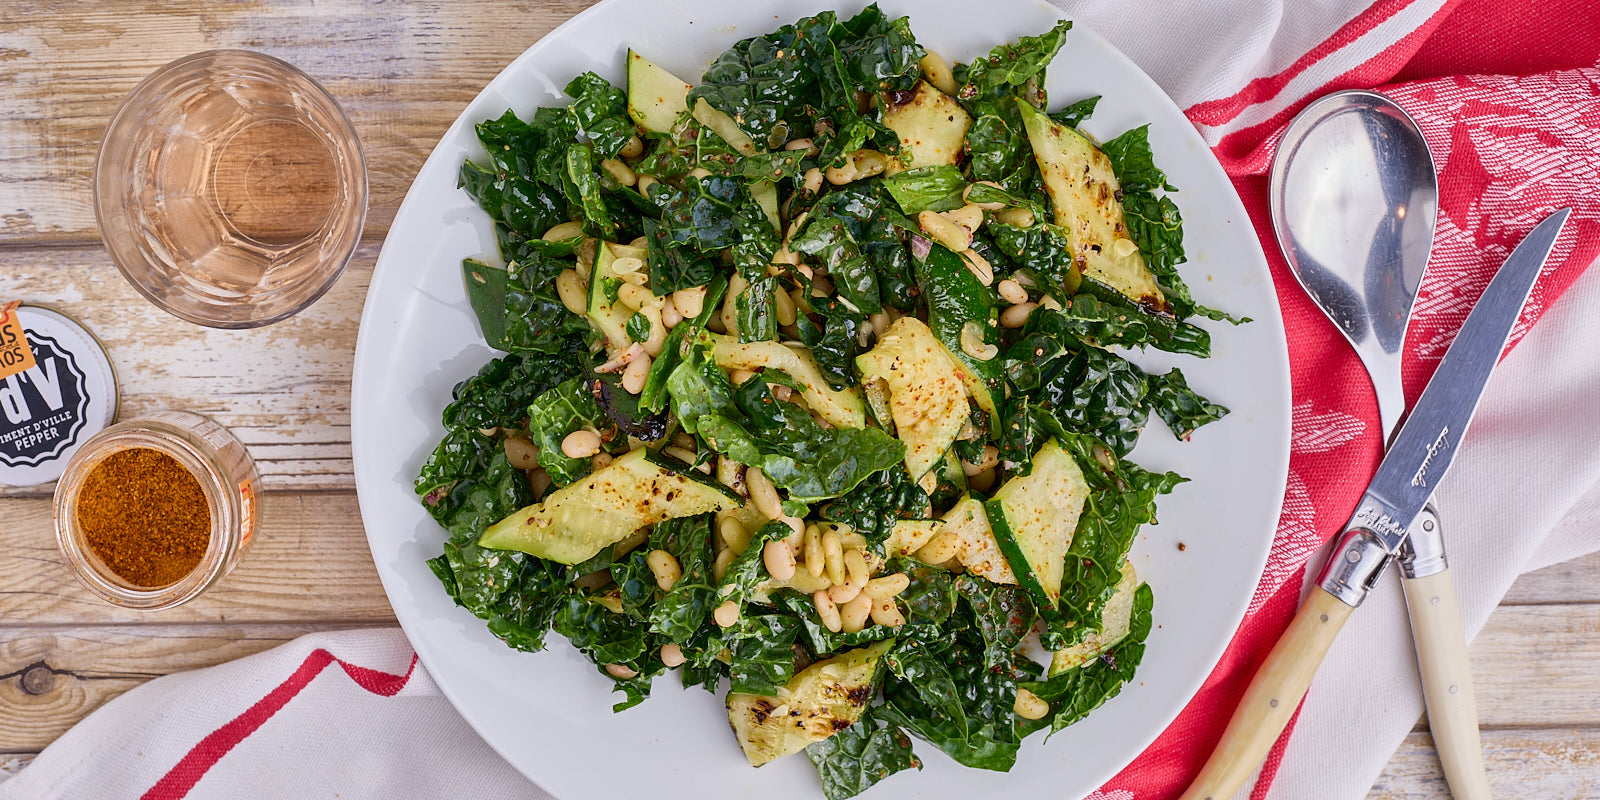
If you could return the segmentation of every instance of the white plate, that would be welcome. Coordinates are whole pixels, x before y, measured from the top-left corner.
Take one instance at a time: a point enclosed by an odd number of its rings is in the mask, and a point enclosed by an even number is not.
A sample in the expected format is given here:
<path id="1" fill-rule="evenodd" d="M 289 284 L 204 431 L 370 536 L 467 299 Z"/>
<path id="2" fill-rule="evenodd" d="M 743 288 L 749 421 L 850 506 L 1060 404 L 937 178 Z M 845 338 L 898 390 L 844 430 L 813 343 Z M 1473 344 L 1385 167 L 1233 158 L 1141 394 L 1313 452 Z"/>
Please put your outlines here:
<path id="1" fill-rule="evenodd" d="M 526 50 L 482 91 L 439 142 L 405 199 L 381 252 L 361 323 L 353 380 L 352 437 L 360 506 L 376 565 L 399 621 L 442 690 L 477 731 L 516 768 L 560 798 L 620 796 L 645 791 L 657 798 L 821 798 L 812 767 L 802 755 L 751 770 L 731 735 L 720 697 L 680 687 L 674 674 L 658 679 L 646 704 L 613 715 L 611 684 L 559 636 L 538 655 L 511 651 L 469 613 L 454 606 L 424 562 L 439 553 L 444 536 L 411 492 L 418 468 L 442 434 L 440 414 L 453 388 L 496 354 L 483 343 L 463 292 L 461 258 L 496 250 L 488 219 L 455 183 L 461 159 L 481 154 L 472 125 L 511 108 L 522 114 L 561 101 L 560 88 L 581 71 L 592 70 L 622 85 L 625 50 L 630 46 L 691 81 L 725 47 L 815 11 L 811 4 L 762 9 L 742 0 L 608 0 L 577 16 Z M 1180 364 L 1196 389 L 1233 411 L 1180 444 L 1154 419 L 1133 459 L 1149 469 L 1178 471 L 1193 479 L 1159 502 L 1162 524 L 1146 529 L 1133 549 L 1139 574 L 1155 588 L 1155 626 L 1136 680 L 1103 708 L 1049 740 L 1031 737 L 1008 775 L 961 768 L 930 744 L 916 744 L 926 769 L 892 777 L 868 797 L 991 797 L 1015 791 L 1068 799 L 1089 793 L 1137 755 L 1181 710 L 1217 661 L 1246 609 L 1269 550 L 1285 486 L 1290 418 L 1286 347 L 1275 294 L 1255 232 L 1227 178 L 1193 128 L 1159 88 L 1111 45 L 1079 26 L 1048 71 L 1053 108 L 1095 93 L 1105 96 L 1085 129 L 1103 138 L 1148 122 L 1158 164 L 1167 171 L 1186 221 L 1187 278 L 1200 302 L 1254 318 L 1241 328 L 1212 323 L 1215 356 L 1206 362 L 1152 352 L 1137 359 L 1150 370 Z M 977 15 L 968 0 L 886 0 L 881 6 L 894 17 L 909 14 L 919 41 L 952 61 L 969 60 L 997 44 L 1049 29 L 1061 12 L 1041 1 L 987 0 Z M 840 8 L 842 17 L 863 5 L 856 0 Z"/>

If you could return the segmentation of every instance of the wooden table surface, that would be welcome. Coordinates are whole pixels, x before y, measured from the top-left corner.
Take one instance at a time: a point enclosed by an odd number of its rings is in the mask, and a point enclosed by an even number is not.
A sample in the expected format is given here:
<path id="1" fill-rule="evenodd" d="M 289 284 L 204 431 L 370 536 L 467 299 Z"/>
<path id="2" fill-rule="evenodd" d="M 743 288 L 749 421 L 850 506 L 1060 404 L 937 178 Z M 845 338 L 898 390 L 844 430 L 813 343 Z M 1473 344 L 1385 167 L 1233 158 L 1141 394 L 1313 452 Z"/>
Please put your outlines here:
<path id="1" fill-rule="evenodd" d="M 232 660 L 316 630 L 394 624 L 393 613 L 378 581 L 359 518 L 351 471 L 349 382 L 360 313 L 377 253 L 404 193 L 435 142 L 477 91 L 527 46 L 588 4 L 585 0 L 394 3 L 367 1 L 233 3 L 184 1 L 96 3 L 9 2 L 0 22 L 0 297 L 53 306 L 83 321 L 105 343 L 120 379 L 120 418 L 173 407 L 208 414 L 233 429 L 249 447 L 264 475 L 263 530 L 241 567 L 197 602 L 156 614 L 119 610 L 92 598 L 69 574 L 55 548 L 49 487 L 0 488 L 0 763 L 22 763 L 103 702 L 155 676 Z M 296 318 L 256 331 L 215 331 L 181 322 L 148 304 L 125 283 L 100 245 L 89 190 L 99 136 L 119 99 L 149 72 L 182 54 L 227 47 L 264 51 L 295 64 L 319 79 L 351 115 L 366 147 L 372 198 L 363 241 L 344 277 L 320 302 Z M 1501 797 L 1600 798 L 1600 556 L 1530 573 L 1518 582 L 1471 648 L 1491 780 Z M 1425 725 L 1420 721 L 1371 791 L 1371 798 L 1448 798 Z"/>

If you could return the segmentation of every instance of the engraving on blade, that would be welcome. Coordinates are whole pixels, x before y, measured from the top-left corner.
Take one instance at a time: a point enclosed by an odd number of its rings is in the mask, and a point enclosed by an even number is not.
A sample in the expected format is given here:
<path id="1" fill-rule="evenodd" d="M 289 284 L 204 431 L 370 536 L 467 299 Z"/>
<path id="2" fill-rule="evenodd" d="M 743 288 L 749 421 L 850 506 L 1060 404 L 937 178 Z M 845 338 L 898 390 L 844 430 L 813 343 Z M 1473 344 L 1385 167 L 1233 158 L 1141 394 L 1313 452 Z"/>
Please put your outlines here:
<path id="1" fill-rule="evenodd" d="M 1449 433 L 1449 427 L 1445 426 L 1439 433 L 1434 442 L 1428 446 L 1426 456 L 1411 481 L 1411 485 L 1415 487 L 1427 487 L 1426 474 L 1435 457 L 1446 447 L 1450 444 L 1446 438 Z"/>

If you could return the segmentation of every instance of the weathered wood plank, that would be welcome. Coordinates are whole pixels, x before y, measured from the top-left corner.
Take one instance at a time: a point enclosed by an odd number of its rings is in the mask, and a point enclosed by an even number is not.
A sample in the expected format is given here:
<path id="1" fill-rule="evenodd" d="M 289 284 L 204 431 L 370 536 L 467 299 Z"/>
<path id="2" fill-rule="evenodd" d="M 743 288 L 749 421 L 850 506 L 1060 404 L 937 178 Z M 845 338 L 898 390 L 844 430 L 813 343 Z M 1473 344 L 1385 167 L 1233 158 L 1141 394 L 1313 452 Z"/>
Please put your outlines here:
<path id="1" fill-rule="evenodd" d="M 151 624 L 109 627 L 25 628 L 8 631 L 0 640 L 0 754 L 33 752 L 41 749 L 106 701 L 150 679 L 175 672 L 210 666 L 260 652 L 312 631 L 354 627 L 353 623 L 304 623 L 253 625 L 181 625 Z"/>
<path id="2" fill-rule="evenodd" d="M 336 285 L 309 309 L 290 319 L 255 330 L 217 330 L 186 323 L 155 307 L 129 285 L 98 246 L 0 248 L 0 297 L 51 307 L 78 319 L 105 345 L 119 381 L 119 419 L 170 407 L 209 415 L 234 431 L 256 458 L 267 488 L 346 489 L 354 487 L 350 458 L 350 381 L 360 315 L 380 243 L 363 243 Z M 44 494 L 49 487 L 0 490 L 0 495 Z"/>
<path id="3" fill-rule="evenodd" d="M 59 555 L 53 532 L 50 500 L 34 498 L 0 498 L 0 639 L 11 638 L 14 628 L 107 624 L 170 625 L 189 623 L 393 624 L 393 613 L 380 585 L 366 542 L 353 492 L 325 493 L 270 492 L 263 495 L 261 532 L 235 570 L 207 593 L 185 605 L 153 614 L 116 608 L 96 598 L 77 582 Z"/>
<path id="4" fill-rule="evenodd" d="M 307 4 L 142 0 L 109 5 L 73 7 L 68 15 L 60 2 L 9 2 L 0 24 L 0 94 L 7 99 L 0 107 L 0 242 L 83 242 L 97 239 L 91 189 L 94 162 L 102 132 L 119 101 L 146 75 L 177 57 L 214 48 L 239 48 L 265 52 L 296 65 L 320 81 L 348 112 L 365 147 L 371 191 L 367 235 L 381 238 L 418 169 L 443 132 L 477 92 L 512 59 L 560 23 L 592 3 L 587 0 L 549 0 L 532 4 L 515 0 L 484 0 L 467 7 L 447 2 L 390 4 L 375 0 L 340 0 Z"/>
<path id="5" fill-rule="evenodd" d="M 1600 797 L 1600 728 L 1540 730 L 1484 730 L 1482 736 L 1485 761 L 1491 787 L 1496 798 L 1542 798 L 1571 800 Z M 1410 733 L 1373 786 L 1367 800 L 1450 800 L 1451 796 L 1440 767 L 1431 737 L 1425 733 Z"/>
<path id="6" fill-rule="evenodd" d="M 1520 576 L 1502 600 L 1502 605 L 1591 603 L 1600 603 L 1600 551 Z"/>

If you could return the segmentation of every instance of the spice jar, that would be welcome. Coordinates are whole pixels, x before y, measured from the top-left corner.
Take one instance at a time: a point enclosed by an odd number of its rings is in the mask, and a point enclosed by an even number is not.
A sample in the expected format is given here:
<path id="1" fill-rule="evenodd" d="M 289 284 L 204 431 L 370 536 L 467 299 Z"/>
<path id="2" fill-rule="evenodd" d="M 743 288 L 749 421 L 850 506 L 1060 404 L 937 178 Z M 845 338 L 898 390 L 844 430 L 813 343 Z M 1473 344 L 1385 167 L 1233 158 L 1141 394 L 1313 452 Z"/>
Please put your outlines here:
<path id="1" fill-rule="evenodd" d="M 149 610 L 168 608 L 187 602 L 211 587 L 236 565 L 258 527 L 259 474 L 241 443 L 224 427 L 204 416 L 182 411 L 165 411 L 113 425 L 88 440 L 70 460 L 54 494 L 54 521 L 59 548 L 80 581 L 95 595 L 119 606 Z"/>

